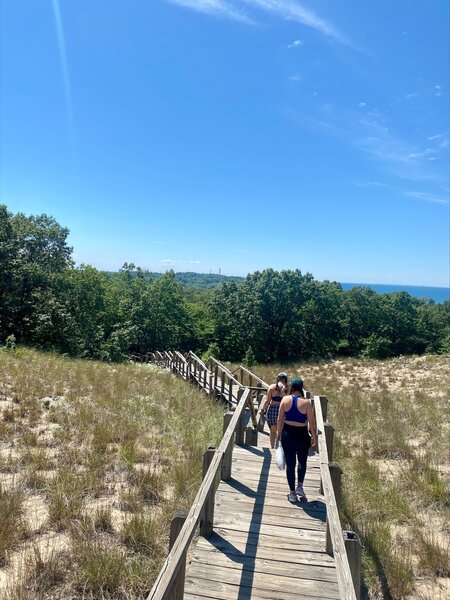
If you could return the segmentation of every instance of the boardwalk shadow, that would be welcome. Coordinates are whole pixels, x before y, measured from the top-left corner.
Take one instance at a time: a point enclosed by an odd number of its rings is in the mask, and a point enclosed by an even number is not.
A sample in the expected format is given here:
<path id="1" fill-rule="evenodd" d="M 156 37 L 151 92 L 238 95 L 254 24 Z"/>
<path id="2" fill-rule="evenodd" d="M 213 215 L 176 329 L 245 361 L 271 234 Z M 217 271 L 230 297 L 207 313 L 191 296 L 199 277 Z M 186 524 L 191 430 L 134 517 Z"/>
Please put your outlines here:
<path id="1" fill-rule="evenodd" d="M 245 554 L 223 537 L 217 532 L 213 532 L 209 538 L 208 536 L 208 542 L 227 557 L 237 563 L 244 563 Z"/>
<path id="2" fill-rule="evenodd" d="M 255 559 L 258 546 L 258 539 L 260 532 L 263 515 L 258 509 L 256 502 L 253 508 L 245 550 L 239 561 L 240 563 L 245 557 L 245 568 L 243 567 L 241 574 L 241 580 L 239 586 L 238 600 L 247 600 L 250 596 L 255 574 Z M 254 497 L 264 497 L 266 493 L 270 471 L 269 467 L 272 460 L 272 455 L 269 448 L 264 448 L 262 453 L 263 457 L 260 476 L 256 492 L 252 492 Z M 234 557 L 233 560 L 235 560 L 240 557 Z"/>
<path id="3" fill-rule="evenodd" d="M 264 455 L 264 451 L 253 446 L 249 446 L 247 445 L 245 446 L 241 446 L 241 448 L 257 456 L 263 457 Z"/>
<path id="4" fill-rule="evenodd" d="M 257 496 L 257 492 L 256 492 L 246 485 L 233 478 L 231 478 L 225 482 L 234 489 L 239 492 L 249 497 L 254 498 Z"/>
<path id="5" fill-rule="evenodd" d="M 323 501 L 319 500 L 315 500 L 309 501 L 306 499 L 298 500 L 295 504 L 298 508 L 302 510 L 311 517 L 326 523 L 326 505 Z"/>
<path id="6" fill-rule="evenodd" d="M 249 530 L 247 534 L 244 552 L 237 548 L 216 531 L 209 539 L 210 543 L 237 565 L 242 565 L 237 600 L 248 600 L 251 596 L 255 578 L 256 558 L 258 550 L 259 539 L 263 515 L 261 508 L 261 501 L 255 501 L 251 515 Z M 253 499 L 265 497 L 267 490 L 270 473 L 270 465 L 273 459 L 272 454 L 269 448 L 260 449 L 245 447 L 249 451 L 262 457 L 261 469 L 257 487 L 253 489 L 233 478 L 226 482 L 237 491 Z M 310 500 L 304 499 L 298 502 L 292 507 L 304 512 L 312 518 L 322 522 L 326 522 L 326 504 L 321 500 Z"/>

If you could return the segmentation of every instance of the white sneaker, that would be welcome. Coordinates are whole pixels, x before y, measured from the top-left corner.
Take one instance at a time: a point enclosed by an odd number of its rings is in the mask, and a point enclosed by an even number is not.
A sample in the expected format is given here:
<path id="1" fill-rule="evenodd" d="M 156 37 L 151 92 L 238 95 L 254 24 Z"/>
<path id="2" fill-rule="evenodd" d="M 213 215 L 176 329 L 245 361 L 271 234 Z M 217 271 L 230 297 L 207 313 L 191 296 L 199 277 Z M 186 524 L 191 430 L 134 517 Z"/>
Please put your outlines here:
<path id="1" fill-rule="evenodd" d="M 298 502 L 297 501 L 297 497 L 296 493 L 291 491 L 290 493 L 289 491 L 288 498 L 289 502 L 294 503 Z"/>
<path id="2" fill-rule="evenodd" d="M 298 485 L 295 491 L 295 494 L 298 496 L 302 497 L 306 497 L 306 495 L 305 493 L 302 485 Z"/>

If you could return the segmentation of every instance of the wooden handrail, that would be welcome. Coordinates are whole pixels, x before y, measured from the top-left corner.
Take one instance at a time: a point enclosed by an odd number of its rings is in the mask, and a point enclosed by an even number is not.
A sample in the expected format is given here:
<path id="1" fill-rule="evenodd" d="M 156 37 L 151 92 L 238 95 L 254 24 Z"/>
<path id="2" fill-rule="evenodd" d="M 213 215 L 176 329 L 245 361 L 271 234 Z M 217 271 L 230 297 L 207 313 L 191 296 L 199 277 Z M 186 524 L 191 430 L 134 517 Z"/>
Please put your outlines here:
<path id="1" fill-rule="evenodd" d="M 240 365 L 239 368 L 240 371 L 244 371 L 246 373 L 251 377 L 256 380 L 267 390 L 269 386 L 269 384 L 267 383 L 254 373 L 242 365 Z"/>
<path id="2" fill-rule="evenodd" d="M 186 359 L 182 353 L 178 351 L 175 351 L 174 353 L 182 362 L 186 363 L 187 361 Z"/>
<path id="3" fill-rule="evenodd" d="M 209 494 L 215 484 L 217 474 L 221 466 L 222 459 L 232 441 L 233 436 L 246 404 L 248 395 L 250 391 L 246 390 L 241 399 L 226 430 L 221 442 L 215 453 L 184 524 L 171 550 L 168 555 L 152 589 L 147 597 L 147 600 L 170 600 L 170 588 L 185 557 L 186 551 L 195 533 L 201 515 Z"/>
<path id="4" fill-rule="evenodd" d="M 348 559 L 335 496 L 330 473 L 328 453 L 320 396 L 314 396 L 314 407 L 318 432 L 318 442 L 321 474 L 323 491 L 327 510 L 327 535 L 330 535 L 333 553 L 336 565 L 336 571 L 340 596 L 340 600 L 356 600 L 356 596 Z"/>
<path id="5" fill-rule="evenodd" d="M 196 354 L 191 351 L 189 353 L 189 357 L 193 357 L 200 365 L 204 367 L 204 369 L 210 372 L 210 370 L 202 359 L 197 356 Z"/>
<path id="6" fill-rule="evenodd" d="M 208 360 L 209 361 L 213 362 L 219 369 L 225 373 L 226 373 L 227 377 L 236 384 L 242 387 L 243 387 L 242 383 L 236 379 L 230 370 L 218 360 L 211 356 L 210 356 Z"/>

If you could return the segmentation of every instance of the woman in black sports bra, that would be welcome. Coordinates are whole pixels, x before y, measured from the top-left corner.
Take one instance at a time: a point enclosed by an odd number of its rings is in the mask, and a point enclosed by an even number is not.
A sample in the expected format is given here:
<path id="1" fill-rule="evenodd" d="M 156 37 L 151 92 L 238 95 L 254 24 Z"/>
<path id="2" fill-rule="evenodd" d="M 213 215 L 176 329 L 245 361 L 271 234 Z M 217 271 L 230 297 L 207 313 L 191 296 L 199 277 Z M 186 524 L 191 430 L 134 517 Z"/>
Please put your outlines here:
<path id="1" fill-rule="evenodd" d="M 287 373 L 282 372 L 277 375 L 276 383 L 269 386 L 264 404 L 261 412 L 265 415 L 267 410 L 267 421 L 270 428 L 270 442 L 272 450 L 275 447 L 278 413 L 281 401 L 288 391 L 287 384 L 288 380 Z"/>
<path id="2" fill-rule="evenodd" d="M 283 448 L 286 462 L 286 474 L 290 491 L 287 499 L 294 504 L 297 500 L 297 496 L 305 497 L 303 484 L 306 472 L 308 452 L 311 445 L 316 446 L 317 442 L 315 418 L 311 401 L 304 396 L 302 378 L 296 377 L 291 380 L 290 395 L 285 396 L 280 404 L 277 427 L 277 435 Z M 298 484 L 295 488 L 295 469 L 297 460 L 297 478 Z"/>

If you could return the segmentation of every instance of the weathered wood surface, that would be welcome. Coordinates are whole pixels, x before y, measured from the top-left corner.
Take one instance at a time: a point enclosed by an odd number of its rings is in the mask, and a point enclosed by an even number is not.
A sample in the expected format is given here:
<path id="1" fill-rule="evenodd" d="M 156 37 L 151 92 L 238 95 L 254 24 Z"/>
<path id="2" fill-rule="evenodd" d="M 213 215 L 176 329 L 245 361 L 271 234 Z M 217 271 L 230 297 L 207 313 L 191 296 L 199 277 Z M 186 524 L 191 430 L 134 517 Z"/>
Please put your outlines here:
<path id="1" fill-rule="evenodd" d="M 293 505 L 287 501 L 288 488 L 285 474 L 275 466 L 275 452 L 270 449 L 267 432 L 259 434 L 258 447 L 243 446 L 234 448 L 232 462 L 232 478 L 221 482 L 216 493 L 213 535 L 207 538 L 200 537 L 192 550 L 190 562 L 186 569 L 185 598 L 190 600 L 210 598 L 220 600 L 299 599 L 340 598 L 335 563 L 325 550 L 326 532 L 326 512 L 324 498 L 320 493 L 320 461 L 317 454 L 309 457 L 305 488 L 308 499 Z"/>
<path id="2" fill-rule="evenodd" d="M 261 415 L 261 401 L 267 384 L 242 366 L 236 379 L 229 369 L 211 357 L 206 364 L 192 352 L 184 356 L 179 353 L 157 352 L 148 355 L 147 359 L 178 372 L 185 379 L 195 383 L 212 397 L 222 398 L 232 411 L 225 415 L 226 432 L 217 452 L 210 450 L 204 467 L 207 471 L 201 487 L 178 536 L 148 597 L 154 600 L 180 599 L 183 592 L 182 579 L 187 548 L 198 525 L 206 538 L 200 537 L 192 550 L 184 587 L 184 598 L 197 599 L 298 599 L 339 598 L 343 600 L 356 600 L 352 576 L 358 588 L 359 577 L 350 570 L 339 520 L 338 507 L 340 492 L 339 478 L 331 468 L 333 429 L 326 421 L 327 397 L 314 396 L 319 440 L 320 455 L 312 454 L 308 460 L 308 470 L 304 488 L 308 498 L 292 506 L 287 499 L 288 489 L 285 474 L 277 469 L 274 462 L 275 454 L 269 447 L 267 433 L 260 435 L 258 448 L 254 447 L 257 432 L 264 428 L 264 420 Z M 214 479 L 220 469 L 223 480 L 215 493 Z M 245 439 L 249 445 L 232 449 L 234 432 L 236 444 L 243 444 Z M 252 421 L 243 434 L 250 417 Z"/>
<path id="3" fill-rule="evenodd" d="M 338 510 L 329 468 L 329 455 L 327 447 L 327 442 L 321 404 L 321 397 L 315 395 L 314 400 L 315 412 L 317 424 L 321 479 L 323 492 L 326 500 L 327 512 L 326 550 L 334 556 L 337 566 L 338 582 L 342 600 L 356 600 L 355 592 L 340 522 Z"/>

